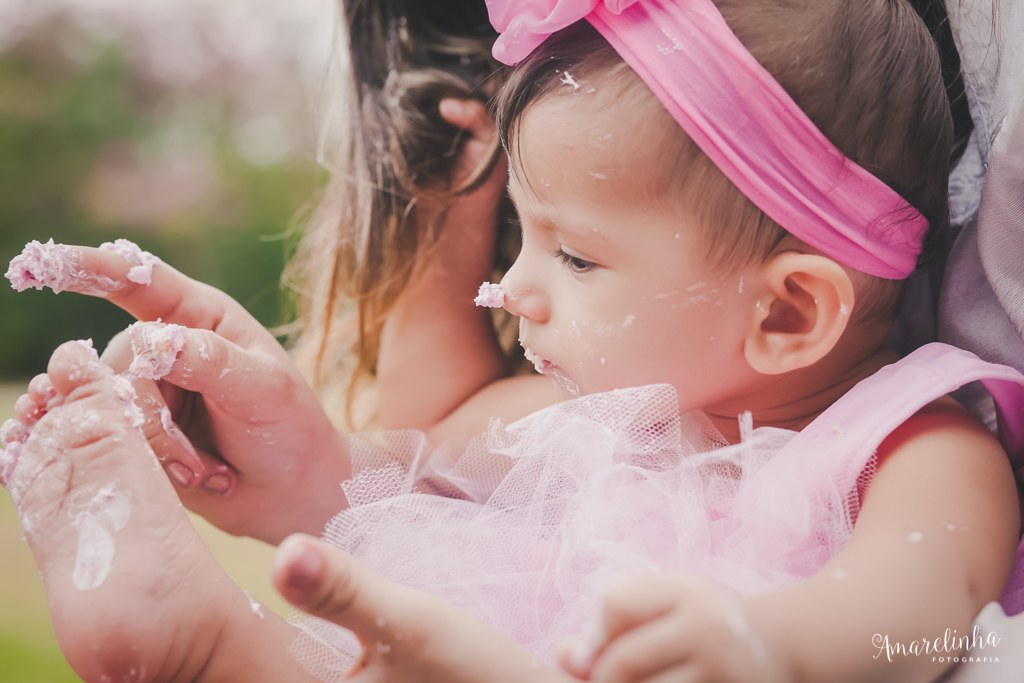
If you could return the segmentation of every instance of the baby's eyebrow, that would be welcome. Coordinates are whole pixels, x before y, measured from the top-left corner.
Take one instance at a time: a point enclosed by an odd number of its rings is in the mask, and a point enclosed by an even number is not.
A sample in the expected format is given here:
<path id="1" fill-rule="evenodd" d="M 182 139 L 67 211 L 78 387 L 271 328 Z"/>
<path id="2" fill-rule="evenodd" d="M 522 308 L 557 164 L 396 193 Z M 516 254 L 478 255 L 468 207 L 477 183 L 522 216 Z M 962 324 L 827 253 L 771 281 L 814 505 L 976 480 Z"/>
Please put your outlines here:
<path id="1" fill-rule="evenodd" d="M 593 231 L 579 225 L 575 225 L 560 218 L 556 220 L 555 216 L 541 204 L 535 210 L 531 210 L 528 215 L 532 223 L 541 229 L 550 232 L 556 229 L 563 232 L 574 233 L 583 238 L 590 238 L 595 236 Z M 508 194 L 521 220 L 524 214 L 516 199 L 511 179 L 508 188 Z"/>

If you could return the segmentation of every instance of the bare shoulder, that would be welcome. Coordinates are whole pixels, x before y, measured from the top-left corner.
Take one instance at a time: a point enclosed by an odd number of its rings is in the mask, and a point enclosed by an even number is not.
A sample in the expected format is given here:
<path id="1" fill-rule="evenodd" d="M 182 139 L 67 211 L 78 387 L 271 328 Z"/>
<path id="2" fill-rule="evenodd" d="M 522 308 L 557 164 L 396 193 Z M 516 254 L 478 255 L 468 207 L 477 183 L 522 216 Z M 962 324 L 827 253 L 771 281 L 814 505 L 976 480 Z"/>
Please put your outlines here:
<path id="1" fill-rule="evenodd" d="M 499 419 L 506 425 L 562 400 L 561 392 L 549 377 L 540 375 L 507 377 L 493 382 L 475 393 L 426 433 L 429 442 L 437 444 L 453 436 L 475 435 L 485 432 L 491 419 Z"/>
<path id="2" fill-rule="evenodd" d="M 1000 464 L 1008 467 L 1008 461 L 1002 446 L 993 435 L 950 396 L 945 396 L 926 405 L 896 429 L 883 441 L 878 450 L 878 461 L 887 466 L 893 461 L 941 456 L 947 456 L 964 465 L 985 467 L 991 465 L 1001 470 Z"/>
<path id="3" fill-rule="evenodd" d="M 996 438 L 981 424 L 949 397 L 944 397 L 923 408 L 892 433 L 881 445 L 878 452 L 880 465 L 865 493 L 854 532 L 854 537 L 900 535 L 904 538 L 929 538 L 936 542 L 922 543 L 920 548 L 934 554 L 932 561 L 951 562 L 961 568 L 979 594 L 999 596 L 1013 560 L 1020 531 L 1020 507 L 1013 473 L 1004 450 Z"/>

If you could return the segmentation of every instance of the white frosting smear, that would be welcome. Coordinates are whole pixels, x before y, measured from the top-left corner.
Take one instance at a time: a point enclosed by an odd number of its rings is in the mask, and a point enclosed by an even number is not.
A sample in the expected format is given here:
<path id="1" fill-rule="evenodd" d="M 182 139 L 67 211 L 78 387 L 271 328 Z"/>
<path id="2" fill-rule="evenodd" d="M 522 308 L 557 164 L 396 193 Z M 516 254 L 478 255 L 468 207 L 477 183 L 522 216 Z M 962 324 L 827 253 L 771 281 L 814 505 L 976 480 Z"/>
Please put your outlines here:
<path id="1" fill-rule="evenodd" d="M 262 605 L 250 594 L 246 591 L 243 591 L 248 599 L 250 604 L 250 607 L 254 615 L 258 616 L 261 619 L 265 618 L 262 612 Z"/>
<path id="2" fill-rule="evenodd" d="M 113 243 L 107 242 L 100 245 L 100 249 L 116 253 L 133 266 L 127 275 L 128 280 L 135 283 L 145 285 L 151 284 L 153 267 L 162 261 L 149 252 L 143 250 L 134 243 L 125 239 L 117 239 Z"/>
<path id="3" fill-rule="evenodd" d="M 72 577 L 75 587 L 82 591 L 92 590 L 102 585 L 110 572 L 115 552 L 114 534 L 124 528 L 130 519 L 131 507 L 126 495 L 116 490 L 116 484 L 110 483 L 101 489 L 79 514 L 74 518 L 73 525 L 79 529 L 79 543 Z"/>
<path id="4" fill-rule="evenodd" d="M 122 402 L 125 408 L 125 418 L 128 419 L 132 427 L 141 428 L 145 421 L 145 417 L 141 409 L 136 403 L 137 394 L 132 381 L 123 376 L 118 375 L 113 378 L 113 390 L 115 394 Z"/>
<path id="5" fill-rule="evenodd" d="M 115 291 L 120 288 L 119 284 L 111 279 L 80 270 L 77 250 L 62 244 L 55 244 L 51 238 L 46 244 L 33 240 L 26 245 L 20 255 L 11 260 L 5 276 L 11 283 L 12 288 L 20 292 L 30 288 L 41 290 L 47 286 L 56 293 L 68 290 L 89 294 L 102 295 Z"/>
<path id="6" fill-rule="evenodd" d="M 184 346 L 186 328 L 182 326 L 157 322 L 137 322 L 128 327 L 134 356 L 129 372 L 139 377 L 158 380 L 170 373 L 178 354 Z"/>

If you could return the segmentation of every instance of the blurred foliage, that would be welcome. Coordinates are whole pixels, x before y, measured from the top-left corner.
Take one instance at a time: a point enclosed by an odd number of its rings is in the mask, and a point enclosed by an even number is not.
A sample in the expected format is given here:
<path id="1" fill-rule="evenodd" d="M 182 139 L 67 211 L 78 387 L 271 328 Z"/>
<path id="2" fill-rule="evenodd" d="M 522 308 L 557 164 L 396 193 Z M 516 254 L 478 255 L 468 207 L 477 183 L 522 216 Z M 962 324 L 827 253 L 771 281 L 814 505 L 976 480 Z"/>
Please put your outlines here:
<path id="1" fill-rule="evenodd" d="M 49 643 L 41 644 L 38 639 L 20 638 L 15 634 L 1 634 L 0 639 L 0 662 L 3 666 L 3 680 L 7 683 L 80 683 L 81 679 L 76 675 L 67 663 L 59 649 Z"/>
<path id="2" fill-rule="evenodd" d="M 266 326 L 278 325 L 286 320 L 279 280 L 291 226 L 302 204 L 311 201 L 325 177 L 310 158 L 292 158 L 260 168 L 245 160 L 231 140 L 232 102 L 228 96 L 170 92 L 134 73 L 116 46 L 100 46 L 88 61 L 62 56 L 45 35 L 0 55 L 0 263 L 5 264 L 33 239 L 94 246 L 124 236 L 188 275 L 222 289 L 242 303 Z M 99 348 L 133 319 L 104 301 L 69 293 L 30 290 L 20 294 L 0 285 L 0 381 L 21 380 L 43 371 L 52 349 L 68 339 L 93 337 Z M 188 140 L 167 132 L 175 124 L 167 111 L 197 110 Z M 176 174 L 154 172 L 166 159 L 187 154 L 192 164 Z M 175 183 L 200 185 L 169 203 L 165 198 L 176 196 Z M 147 182 L 135 182 L 131 174 L 151 176 Z M 137 205 L 121 211 L 117 202 Z"/>

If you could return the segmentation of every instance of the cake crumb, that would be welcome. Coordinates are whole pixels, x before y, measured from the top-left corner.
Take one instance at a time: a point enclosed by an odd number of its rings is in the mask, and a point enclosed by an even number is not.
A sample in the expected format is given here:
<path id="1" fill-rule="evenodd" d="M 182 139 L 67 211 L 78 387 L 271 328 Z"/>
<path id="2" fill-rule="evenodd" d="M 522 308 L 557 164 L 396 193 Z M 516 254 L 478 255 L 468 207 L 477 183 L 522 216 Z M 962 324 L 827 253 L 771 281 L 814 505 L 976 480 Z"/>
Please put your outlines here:
<path id="1" fill-rule="evenodd" d="M 578 90 L 581 86 L 581 82 L 576 81 L 571 75 L 568 71 L 564 71 L 564 76 L 561 80 L 561 83 L 572 86 L 574 91 Z"/>
<path id="2" fill-rule="evenodd" d="M 170 372 L 178 355 L 184 346 L 186 328 L 180 325 L 166 324 L 159 322 L 136 322 L 128 328 L 131 339 L 134 358 L 129 370 L 134 375 L 148 379 L 159 380 Z"/>
<path id="3" fill-rule="evenodd" d="M 473 300 L 477 306 L 499 308 L 504 306 L 505 294 L 500 284 L 493 284 L 489 282 L 485 282 L 480 285 L 477 297 Z"/>
<path id="4" fill-rule="evenodd" d="M 151 253 L 144 251 L 134 243 L 125 239 L 117 239 L 113 243 L 107 242 L 100 245 L 101 250 L 110 251 L 120 256 L 132 266 L 127 275 L 128 280 L 137 284 L 147 285 L 151 284 L 153 267 L 162 261 Z"/>

